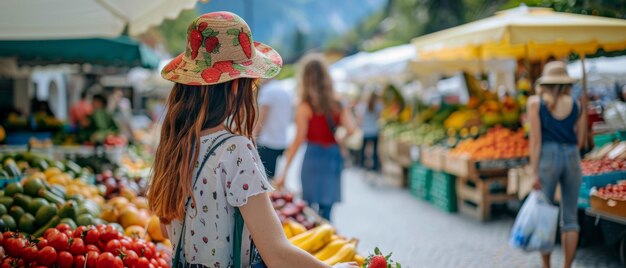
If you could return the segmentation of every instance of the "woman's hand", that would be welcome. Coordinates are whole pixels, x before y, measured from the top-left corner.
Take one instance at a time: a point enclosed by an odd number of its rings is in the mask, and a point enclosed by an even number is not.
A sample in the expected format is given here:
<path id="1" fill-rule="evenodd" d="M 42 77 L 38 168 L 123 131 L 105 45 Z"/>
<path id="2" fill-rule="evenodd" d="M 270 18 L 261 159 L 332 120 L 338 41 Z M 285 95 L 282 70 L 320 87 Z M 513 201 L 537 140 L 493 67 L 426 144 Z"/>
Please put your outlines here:
<path id="1" fill-rule="evenodd" d="M 534 174 L 533 178 L 534 176 L 533 189 L 537 190 L 541 190 L 542 188 L 541 182 L 539 176 L 535 175 Z"/>
<path id="2" fill-rule="evenodd" d="M 348 262 L 346 263 L 340 263 L 333 266 L 331 267 L 336 268 L 357 268 L 359 267 L 357 263 L 355 262 Z"/>
<path id="3" fill-rule="evenodd" d="M 274 185 L 277 191 L 282 191 L 284 187 L 285 181 L 285 175 L 280 175 L 274 179 Z"/>

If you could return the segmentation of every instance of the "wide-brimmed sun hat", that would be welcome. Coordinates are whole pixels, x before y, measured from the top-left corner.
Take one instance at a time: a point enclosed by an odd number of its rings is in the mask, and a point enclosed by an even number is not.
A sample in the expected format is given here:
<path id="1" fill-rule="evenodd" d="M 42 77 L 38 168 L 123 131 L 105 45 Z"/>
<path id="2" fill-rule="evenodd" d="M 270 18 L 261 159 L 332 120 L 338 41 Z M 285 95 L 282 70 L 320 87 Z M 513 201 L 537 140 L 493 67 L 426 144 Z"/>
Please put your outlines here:
<path id="1" fill-rule="evenodd" d="M 262 43 L 253 41 L 250 29 L 246 22 L 238 15 L 228 12 L 213 12 L 202 15 L 194 20 L 188 27 L 185 52 L 179 55 L 166 65 L 161 72 L 162 77 L 173 82 L 189 85 L 210 85 L 222 83 L 239 78 L 271 78 L 278 74 L 282 65 L 282 58 L 274 49 Z"/>
<path id="2" fill-rule="evenodd" d="M 547 63 L 544 67 L 541 77 L 537 81 L 538 85 L 559 84 L 575 84 L 578 80 L 569 76 L 567 72 L 567 67 L 565 63 L 561 61 L 554 61 Z"/>

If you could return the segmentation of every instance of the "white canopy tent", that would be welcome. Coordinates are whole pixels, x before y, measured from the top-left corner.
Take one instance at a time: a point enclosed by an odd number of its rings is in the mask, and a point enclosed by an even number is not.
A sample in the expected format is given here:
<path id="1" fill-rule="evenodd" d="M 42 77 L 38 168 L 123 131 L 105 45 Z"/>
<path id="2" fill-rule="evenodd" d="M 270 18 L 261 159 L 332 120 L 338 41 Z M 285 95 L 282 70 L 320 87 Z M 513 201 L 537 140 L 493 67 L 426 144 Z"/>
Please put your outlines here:
<path id="1" fill-rule="evenodd" d="M 148 28 L 159 24 L 166 18 L 175 19 L 182 10 L 194 8 L 197 0 L 178 0 L 174 1 L 168 0 L 73 0 L 2 0 L 0 4 L 0 40 L 39 40 L 107 37 L 119 37 L 123 32 L 125 27 L 128 26 L 128 33 L 132 36 L 145 32 Z"/>

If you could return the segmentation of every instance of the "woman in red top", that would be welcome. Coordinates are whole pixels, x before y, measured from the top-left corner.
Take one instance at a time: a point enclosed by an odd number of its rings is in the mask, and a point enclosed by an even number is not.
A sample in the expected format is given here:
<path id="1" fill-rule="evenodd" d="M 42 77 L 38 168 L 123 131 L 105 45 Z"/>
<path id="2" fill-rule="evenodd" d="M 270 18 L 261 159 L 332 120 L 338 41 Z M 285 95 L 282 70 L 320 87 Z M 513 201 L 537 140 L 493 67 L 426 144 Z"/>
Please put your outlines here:
<path id="1" fill-rule="evenodd" d="M 297 108 L 295 121 L 297 129 L 295 139 L 290 147 L 286 151 L 287 163 L 281 175 L 276 182 L 279 189 L 284 183 L 285 175 L 299 147 L 306 141 L 307 147 L 302 166 L 301 174 L 303 199 L 317 209 L 319 214 L 329 221 L 333 204 L 341 200 L 341 173 L 343 166 L 343 161 L 339 147 L 334 137 L 334 128 L 341 126 L 345 127 L 350 135 L 354 129 L 354 121 L 348 109 L 342 108 L 340 102 L 336 100 L 333 88 L 333 84 L 326 65 L 322 56 L 313 54 L 305 57 L 302 61 L 299 82 L 299 87 L 302 95 L 302 99 Z"/>

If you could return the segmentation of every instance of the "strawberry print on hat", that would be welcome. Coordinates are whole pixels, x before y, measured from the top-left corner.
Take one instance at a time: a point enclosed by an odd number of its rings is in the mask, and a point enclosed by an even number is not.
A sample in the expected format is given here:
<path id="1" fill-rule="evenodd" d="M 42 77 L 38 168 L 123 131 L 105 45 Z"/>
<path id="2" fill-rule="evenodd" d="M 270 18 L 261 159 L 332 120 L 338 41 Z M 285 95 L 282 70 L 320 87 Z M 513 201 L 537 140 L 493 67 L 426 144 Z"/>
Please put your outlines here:
<path id="1" fill-rule="evenodd" d="M 236 14 L 228 12 L 215 12 L 202 15 L 194 20 L 188 27 L 185 51 L 176 57 L 164 67 L 161 73 L 162 77 L 173 82 L 189 85 L 210 85 L 217 84 L 240 78 L 271 78 L 278 74 L 282 66 L 282 58 L 274 49 L 262 43 L 253 41 L 253 36 L 247 23 Z"/>

